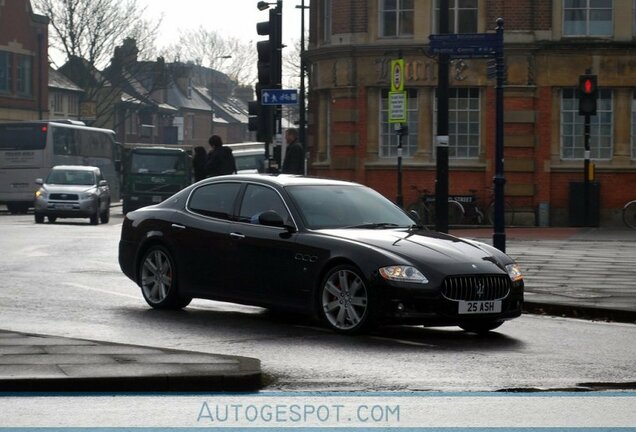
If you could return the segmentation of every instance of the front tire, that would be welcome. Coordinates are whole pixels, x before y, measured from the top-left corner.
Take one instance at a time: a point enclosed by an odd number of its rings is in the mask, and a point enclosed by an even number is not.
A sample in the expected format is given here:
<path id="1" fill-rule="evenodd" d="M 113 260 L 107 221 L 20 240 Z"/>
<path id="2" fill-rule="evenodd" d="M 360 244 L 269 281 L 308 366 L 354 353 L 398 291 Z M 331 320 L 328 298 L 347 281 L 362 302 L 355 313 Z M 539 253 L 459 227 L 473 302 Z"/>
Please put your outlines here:
<path id="1" fill-rule="evenodd" d="M 501 326 L 505 321 L 485 321 L 487 322 L 471 323 L 461 324 L 458 326 L 464 330 L 464 331 L 481 335 L 484 335 L 493 330 Z"/>
<path id="2" fill-rule="evenodd" d="M 44 215 L 36 213 L 35 213 L 34 217 L 35 219 L 35 223 L 38 224 L 42 224 L 44 221 Z"/>
<path id="3" fill-rule="evenodd" d="M 158 309 L 180 309 L 188 305 L 192 299 L 188 297 L 183 297 L 179 296 L 177 284 L 177 274 L 175 262 L 172 257 L 170 252 L 164 247 L 160 245 L 152 245 L 145 253 L 142 258 L 138 281 L 140 286 L 145 300 L 152 307 Z"/>
<path id="4" fill-rule="evenodd" d="M 110 214 L 110 203 L 108 203 L 105 211 L 100 214 L 100 221 L 102 224 L 106 224 L 109 222 Z"/>
<path id="5" fill-rule="evenodd" d="M 360 333 L 373 324 L 373 313 L 374 303 L 371 296 L 371 292 L 363 277 L 357 269 L 350 265 L 342 265 L 332 268 L 325 276 L 318 290 L 318 308 L 319 315 L 326 325 L 336 332 L 348 334 Z"/>

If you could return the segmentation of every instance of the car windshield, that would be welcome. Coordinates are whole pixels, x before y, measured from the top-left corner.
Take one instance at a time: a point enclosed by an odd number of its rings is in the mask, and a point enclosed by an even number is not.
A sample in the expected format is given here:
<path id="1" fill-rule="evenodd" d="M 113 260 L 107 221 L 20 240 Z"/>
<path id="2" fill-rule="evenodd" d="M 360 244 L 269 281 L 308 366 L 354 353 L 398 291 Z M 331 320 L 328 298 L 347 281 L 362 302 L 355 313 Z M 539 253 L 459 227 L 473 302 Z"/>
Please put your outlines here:
<path id="1" fill-rule="evenodd" d="M 298 208 L 306 225 L 310 229 L 337 228 L 376 228 L 376 229 L 412 226 L 415 222 L 398 207 L 379 193 L 367 187 L 352 185 L 305 185 L 303 186 L 289 186 L 287 189 Z"/>
<path id="2" fill-rule="evenodd" d="M 95 174 L 90 171 L 68 170 L 52 170 L 46 181 L 47 184 L 70 185 L 95 185 Z"/>
<path id="3" fill-rule="evenodd" d="M 131 172 L 134 174 L 154 174 L 181 175 L 185 174 L 185 158 L 182 154 L 170 152 L 172 153 L 133 153 L 131 160 Z"/>

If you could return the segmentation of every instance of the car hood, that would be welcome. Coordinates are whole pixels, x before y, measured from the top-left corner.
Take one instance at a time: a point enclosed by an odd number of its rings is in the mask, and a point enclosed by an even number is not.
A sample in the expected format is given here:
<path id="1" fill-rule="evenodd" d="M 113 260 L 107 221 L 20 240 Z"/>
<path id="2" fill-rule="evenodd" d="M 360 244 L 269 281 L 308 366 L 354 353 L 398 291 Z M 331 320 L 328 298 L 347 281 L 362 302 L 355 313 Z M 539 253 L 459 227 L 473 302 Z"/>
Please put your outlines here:
<path id="1" fill-rule="evenodd" d="M 407 262 L 424 269 L 429 272 L 438 272 L 443 268 L 444 273 L 451 272 L 457 274 L 481 274 L 506 273 L 504 264 L 486 249 L 477 243 L 440 233 L 423 230 L 389 229 L 336 229 L 332 230 L 322 230 L 325 234 L 345 239 L 395 255 L 399 256 Z"/>
<path id="2" fill-rule="evenodd" d="M 52 193 L 68 193 L 75 194 L 84 193 L 97 187 L 94 185 L 66 185 L 46 184 L 43 185 L 47 192 Z"/>

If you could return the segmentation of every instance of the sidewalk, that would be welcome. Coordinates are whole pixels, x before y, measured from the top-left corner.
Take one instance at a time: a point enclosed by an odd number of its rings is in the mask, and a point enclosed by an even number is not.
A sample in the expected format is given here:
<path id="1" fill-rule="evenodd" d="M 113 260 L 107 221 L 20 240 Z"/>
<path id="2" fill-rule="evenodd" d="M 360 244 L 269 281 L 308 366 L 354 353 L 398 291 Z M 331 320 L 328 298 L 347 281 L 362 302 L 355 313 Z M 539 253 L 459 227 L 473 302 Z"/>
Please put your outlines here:
<path id="1" fill-rule="evenodd" d="M 25 334 L 0 330 L 0 392 L 190 392 L 200 391 L 211 392 L 231 392 L 256 391 L 263 386 L 259 359 L 152 348 L 58 337 Z"/>
<path id="2" fill-rule="evenodd" d="M 636 231 L 625 228 L 533 228 L 506 228 L 506 252 L 520 264 L 525 276 L 525 312 L 636 323 Z M 451 230 L 451 234 L 479 240 L 492 244 L 492 229 L 475 228 Z"/>

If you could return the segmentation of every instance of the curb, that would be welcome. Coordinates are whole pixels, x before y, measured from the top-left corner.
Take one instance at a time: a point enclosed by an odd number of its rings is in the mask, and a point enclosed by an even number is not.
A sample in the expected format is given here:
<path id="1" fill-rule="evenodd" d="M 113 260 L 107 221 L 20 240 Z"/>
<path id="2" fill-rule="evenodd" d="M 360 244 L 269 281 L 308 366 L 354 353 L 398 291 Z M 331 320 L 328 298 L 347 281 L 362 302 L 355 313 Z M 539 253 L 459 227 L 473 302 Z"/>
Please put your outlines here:
<path id="1" fill-rule="evenodd" d="M 598 320 L 603 321 L 636 324 L 636 311 L 620 310 L 560 304 L 535 302 L 529 301 L 524 301 L 523 312 L 538 315 L 547 315 L 592 320 Z"/>

